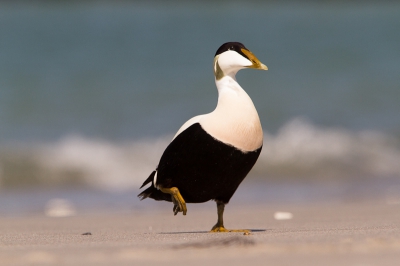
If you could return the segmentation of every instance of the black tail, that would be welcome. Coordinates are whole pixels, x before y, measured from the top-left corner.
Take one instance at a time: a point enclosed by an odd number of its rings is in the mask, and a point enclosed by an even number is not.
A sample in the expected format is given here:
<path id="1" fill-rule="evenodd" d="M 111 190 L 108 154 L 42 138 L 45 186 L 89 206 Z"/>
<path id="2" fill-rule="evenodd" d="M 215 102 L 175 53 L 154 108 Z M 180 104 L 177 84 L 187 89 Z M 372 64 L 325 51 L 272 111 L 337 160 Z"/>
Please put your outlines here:
<path id="1" fill-rule="evenodd" d="M 152 186 L 151 186 L 145 190 L 138 195 L 138 196 L 140 199 L 141 200 L 145 199 L 146 198 L 151 197 L 151 196 L 154 191 L 155 190 L 157 190 Z"/>
<path id="2" fill-rule="evenodd" d="M 140 188 L 140 189 L 142 188 L 149 183 L 153 181 L 156 171 L 153 171 L 150 175 L 144 182 Z"/>
<path id="3" fill-rule="evenodd" d="M 149 187 L 138 195 L 138 197 L 142 200 L 146 198 L 151 198 L 158 201 L 167 201 L 172 202 L 171 195 L 169 194 L 164 193 L 157 189 L 153 186 L 151 186 Z"/>
<path id="4" fill-rule="evenodd" d="M 144 182 L 140 188 L 144 187 L 146 185 L 151 182 L 151 186 L 149 187 L 138 195 L 138 197 L 142 200 L 146 198 L 150 198 L 154 199 L 158 201 L 164 200 L 165 201 L 172 201 L 170 195 L 162 192 L 154 187 L 153 181 L 156 171 L 153 171 L 150 175 Z"/>

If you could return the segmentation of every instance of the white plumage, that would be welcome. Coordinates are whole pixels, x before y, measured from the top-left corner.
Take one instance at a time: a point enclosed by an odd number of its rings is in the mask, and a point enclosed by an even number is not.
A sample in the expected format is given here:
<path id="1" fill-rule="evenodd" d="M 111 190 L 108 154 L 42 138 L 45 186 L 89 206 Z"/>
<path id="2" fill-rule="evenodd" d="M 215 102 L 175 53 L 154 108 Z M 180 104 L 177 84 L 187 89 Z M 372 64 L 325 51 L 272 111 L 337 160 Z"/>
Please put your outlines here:
<path id="1" fill-rule="evenodd" d="M 216 109 L 210 113 L 194 117 L 189 120 L 179 129 L 174 138 L 191 125 L 195 123 L 199 123 L 205 131 L 218 140 L 224 143 L 235 147 L 244 152 L 253 151 L 261 147 L 263 142 L 263 133 L 259 117 L 255 107 L 250 97 L 237 82 L 235 76 L 238 70 L 252 66 L 252 62 L 235 51 L 231 50 L 216 56 L 214 63 L 214 72 L 217 72 L 217 66 L 225 74 L 219 79 L 215 77 L 216 86 L 218 90 L 218 101 Z"/>

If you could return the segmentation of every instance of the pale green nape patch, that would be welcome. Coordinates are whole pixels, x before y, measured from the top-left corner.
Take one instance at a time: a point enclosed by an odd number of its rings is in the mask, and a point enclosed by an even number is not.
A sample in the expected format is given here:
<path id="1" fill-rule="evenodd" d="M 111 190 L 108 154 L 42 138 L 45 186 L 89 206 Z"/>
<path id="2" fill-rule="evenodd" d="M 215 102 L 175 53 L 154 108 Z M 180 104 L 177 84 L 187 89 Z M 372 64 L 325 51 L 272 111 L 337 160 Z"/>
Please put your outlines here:
<path id="1" fill-rule="evenodd" d="M 215 55 L 214 62 L 214 74 L 217 80 L 220 80 L 221 78 L 225 76 L 225 75 L 221 69 L 218 63 L 218 61 L 219 55 L 217 55 L 216 57 Z"/>

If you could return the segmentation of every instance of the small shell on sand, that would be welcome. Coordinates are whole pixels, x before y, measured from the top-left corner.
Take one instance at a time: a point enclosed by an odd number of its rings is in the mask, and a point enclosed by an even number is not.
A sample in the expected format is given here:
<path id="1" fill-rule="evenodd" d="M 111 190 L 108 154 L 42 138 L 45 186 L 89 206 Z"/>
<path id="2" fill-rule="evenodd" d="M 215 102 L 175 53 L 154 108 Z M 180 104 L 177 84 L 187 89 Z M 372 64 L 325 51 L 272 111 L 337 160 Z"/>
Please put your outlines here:
<path id="1" fill-rule="evenodd" d="M 289 220 L 293 218 L 293 214 L 289 212 L 275 212 L 274 214 L 274 218 L 277 220 Z"/>

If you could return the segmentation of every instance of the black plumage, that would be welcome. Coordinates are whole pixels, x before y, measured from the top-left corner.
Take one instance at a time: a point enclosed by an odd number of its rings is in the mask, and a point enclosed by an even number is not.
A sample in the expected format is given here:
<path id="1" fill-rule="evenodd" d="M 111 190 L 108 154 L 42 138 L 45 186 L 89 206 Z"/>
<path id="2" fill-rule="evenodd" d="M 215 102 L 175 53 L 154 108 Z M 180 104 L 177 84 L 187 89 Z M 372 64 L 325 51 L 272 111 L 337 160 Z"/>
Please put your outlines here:
<path id="1" fill-rule="evenodd" d="M 177 187 L 187 203 L 199 203 L 214 200 L 227 204 L 240 184 L 251 169 L 257 160 L 261 151 L 261 147 L 255 151 L 249 152 L 243 152 L 232 146 L 219 141 L 214 138 L 203 129 L 199 123 L 195 123 L 178 135 L 169 145 L 164 152 L 157 169 L 157 185 L 161 185 L 164 187 Z M 158 200 L 171 201 L 171 196 L 160 191 L 153 184 L 139 195 L 142 199 L 149 197 Z M 143 184 L 142 187 L 154 180 L 155 170 Z"/>

